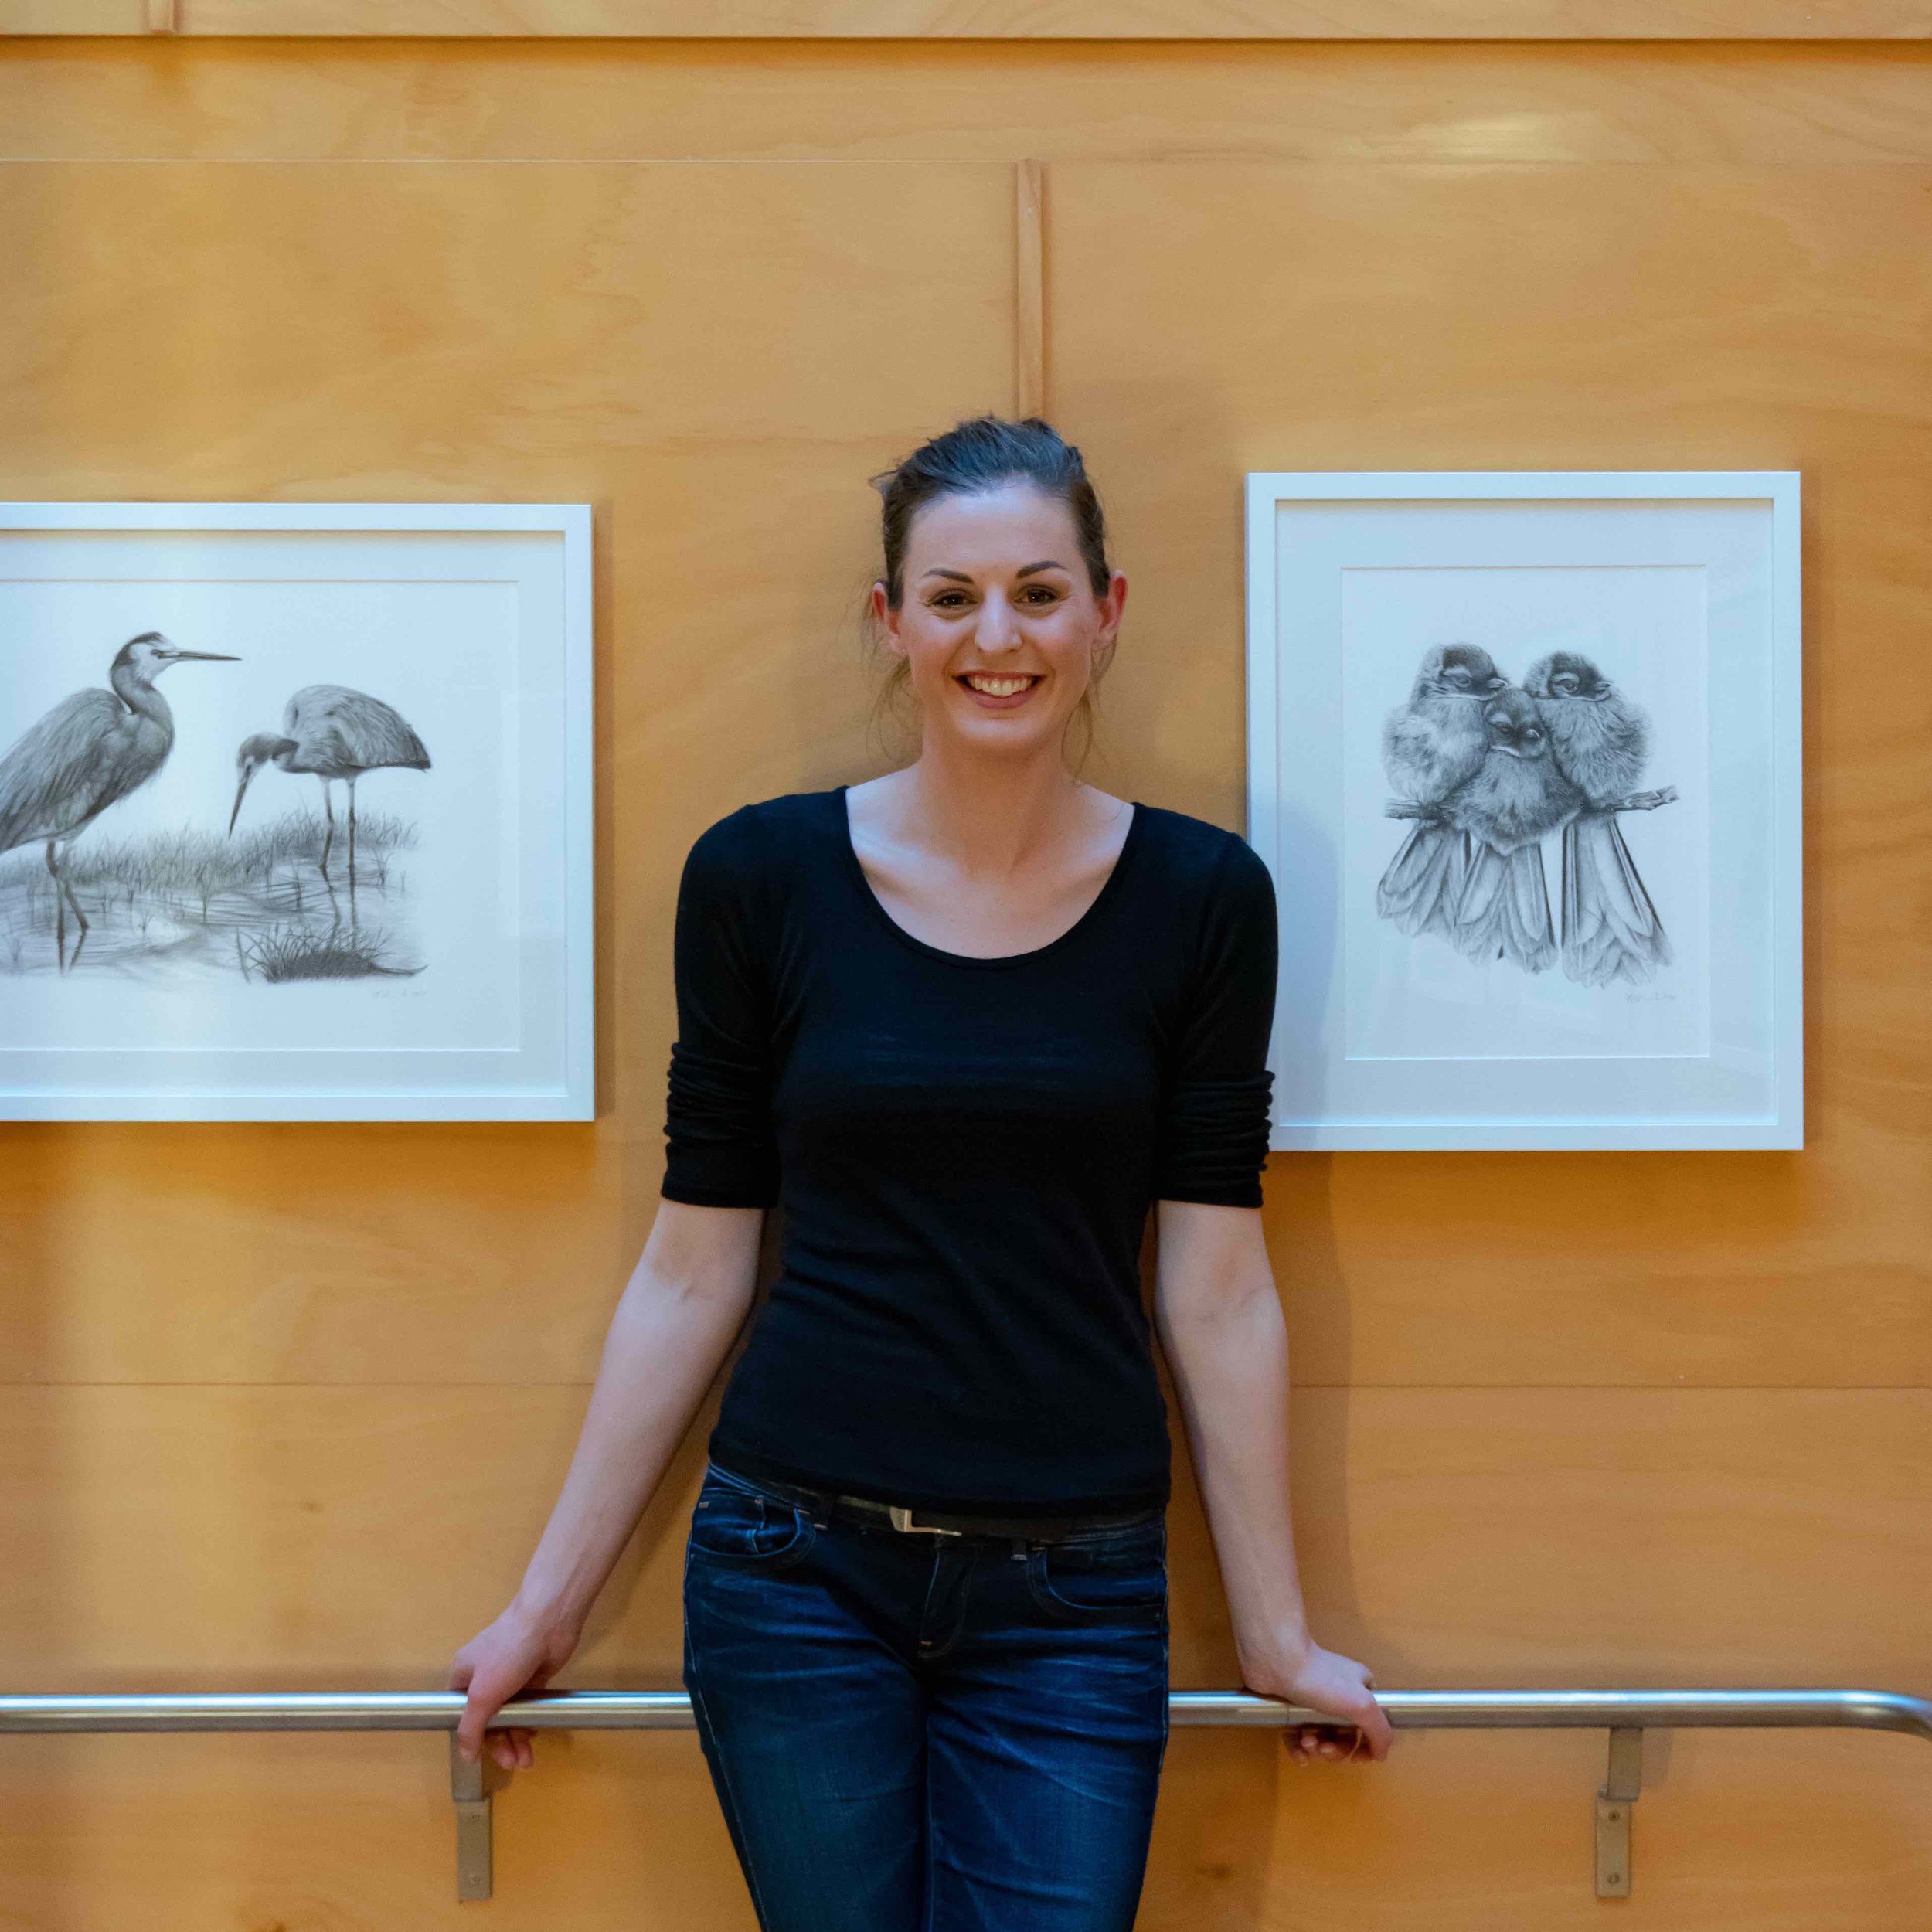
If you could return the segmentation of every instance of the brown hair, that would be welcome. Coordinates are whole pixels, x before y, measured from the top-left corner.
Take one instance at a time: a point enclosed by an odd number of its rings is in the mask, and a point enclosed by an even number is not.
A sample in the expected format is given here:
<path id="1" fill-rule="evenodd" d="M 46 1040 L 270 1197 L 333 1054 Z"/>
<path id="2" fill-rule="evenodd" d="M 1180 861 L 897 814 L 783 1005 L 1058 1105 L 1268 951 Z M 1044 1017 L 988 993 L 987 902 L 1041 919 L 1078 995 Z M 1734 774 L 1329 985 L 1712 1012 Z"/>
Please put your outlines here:
<path id="1" fill-rule="evenodd" d="M 870 480 L 882 498 L 881 536 L 886 603 L 895 611 L 903 604 L 904 556 L 912 524 L 919 511 L 940 497 L 976 493 L 1017 481 L 1063 502 L 1072 518 L 1090 583 L 1097 597 L 1105 596 L 1111 580 L 1104 512 L 1078 448 L 1066 442 L 1050 424 L 1036 416 L 1014 422 L 989 413 L 960 422 Z M 910 672 L 904 658 L 895 659 L 875 704 L 875 720 L 880 714 L 897 715 Z M 1090 685 L 1076 713 L 1087 735 L 1081 756 L 1092 747 L 1094 690 Z"/>

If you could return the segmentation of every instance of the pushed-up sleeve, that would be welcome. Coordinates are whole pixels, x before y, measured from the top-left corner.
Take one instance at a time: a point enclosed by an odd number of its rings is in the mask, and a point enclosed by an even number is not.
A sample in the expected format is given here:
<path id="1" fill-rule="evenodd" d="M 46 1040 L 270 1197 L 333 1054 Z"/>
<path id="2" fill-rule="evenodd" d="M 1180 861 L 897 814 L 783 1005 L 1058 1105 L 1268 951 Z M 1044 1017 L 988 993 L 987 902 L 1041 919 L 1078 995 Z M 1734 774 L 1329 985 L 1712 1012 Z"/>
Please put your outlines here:
<path id="1" fill-rule="evenodd" d="M 1247 1207 L 1261 1206 L 1260 1175 L 1267 1158 L 1271 1075 L 1265 1066 L 1276 995 L 1277 930 L 1272 879 L 1260 859 L 1243 843 L 1230 838 L 1216 864 L 1203 905 L 1193 968 L 1175 1032 L 1165 1096 L 1155 1191 L 1155 1199 Z"/>
<path id="2" fill-rule="evenodd" d="M 766 898 L 752 827 L 741 812 L 713 827 L 694 845 L 682 873 L 675 917 L 674 962 L 678 1031 L 670 1061 L 667 1115 L 668 1158 L 662 1192 L 666 1199 L 702 1206 L 767 1207 L 778 1199 L 779 1163 L 772 1113 L 770 940 L 764 930 Z"/>

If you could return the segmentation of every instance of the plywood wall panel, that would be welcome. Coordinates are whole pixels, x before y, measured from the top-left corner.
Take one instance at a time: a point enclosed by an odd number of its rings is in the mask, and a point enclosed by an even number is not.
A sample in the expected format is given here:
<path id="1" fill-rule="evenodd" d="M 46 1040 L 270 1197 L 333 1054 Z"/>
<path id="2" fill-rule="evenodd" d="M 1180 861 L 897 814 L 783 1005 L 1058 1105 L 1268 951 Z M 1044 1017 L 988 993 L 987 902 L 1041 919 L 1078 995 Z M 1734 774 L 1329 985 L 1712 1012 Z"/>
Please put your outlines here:
<path id="1" fill-rule="evenodd" d="M 569 1453 L 604 1318 L 655 1206 L 676 868 L 694 832 L 743 799 L 874 770 L 852 612 L 872 561 L 870 471 L 937 426 L 1011 396 L 1012 160 L 1049 157 L 1054 402 L 1106 486 L 1135 591 L 1094 777 L 1234 825 L 1241 802 L 1239 474 L 1250 466 L 1798 465 L 1807 474 L 1814 1144 L 1802 1156 L 1277 1157 L 1267 1220 L 1297 1346 L 1296 1498 L 1316 1628 L 1397 1682 L 1865 1681 L 1923 1689 L 1927 1474 L 1926 743 L 1932 46 L 1879 46 L 291 41 L 195 39 L 236 0 L 183 0 L 182 40 L 13 42 L 1 52 L 0 494 L 586 498 L 598 511 L 600 1120 L 588 1128 L 0 1128 L 1 1657 L 9 1689 L 427 1684 L 513 1583 Z M 41 1932 L 235 1926 L 333 1932 L 454 1921 L 441 1757 L 429 1739 L 0 1740 L 0 1920 Z M 1142 1924 L 1166 1932 L 1594 1926 L 1587 1832 L 1600 1737 L 1410 1737 L 1379 1773 L 1292 1772 L 1265 1736 L 1176 1733 Z M 1903 1739 L 1685 1736 L 1652 1757 L 1629 1921 L 1661 1928 L 1903 1928 L 1923 1916 L 1923 1746 Z M 752 1923 L 690 1736 L 546 1740 L 543 1771 L 501 1798 L 497 1923 L 723 1932 Z M 674 1682 L 679 1542 L 707 1414 L 611 1585 L 571 1682 Z M 1224 1607 L 1183 1458 L 1174 1521 L 1175 1680 L 1234 1680 Z M 948 0 L 896 29 L 964 21 Z"/>
<path id="2" fill-rule="evenodd" d="M 1932 966 L 1923 764 L 1932 714 L 1920 641 L 1932 610 L 1932 561 L 1920 534 L 1932 509 L 1932 178 L 1911 169 L 1328 168 L 1091 165 L 1054 170 L 1055 406 L 1107 480 L 1122 553 L 1139 584 L 1106 696 L 1107 735 L 1138 791 L 1239 824 L 1243 767 L 1240 476 L 1261 468 L 1798 468 L 1807 478 L 1810 1143 L 1804 1155 L 1503 1155 L 1277 1157 L 1269 1220 L 1308 1377 L 1316 1381 L 1918 1381 L 1932 1360 L 1925 1197 L 1932 1040 L 1920 992 Z"/>
<path id="3" fill-rule="evenodd" d="M 0 63 L 0 150 L 15 158 L 478 159 L 1280 159 L 1334 162 L 1869 164 L 1932 160 L 1932 45 L 1665 46 L 1044 43 L 207 43 L 193 40 L 15 42 Z"/>
<path id="4" fill-rule="evenodd" d="M 147 32 L 146 0 L 0 0 L 0 35 L 74 36 L 78 35 L 126 36 Z"/>
<path id="5" fill-rule="evenodd" d="M 1920 1503 L 1932 1478 L 1932 1396 L 1920 1391 L 1302 1390 L 1296 1403 L 1297 1503 L 1311 1617 L 1325 1641 L 1366 1658 L 1387 1685 L 1859 1682 L 1905 1687 L 1921 1682 L 1932 1532 Z M 579 1386 L 389 1386 L 382 1387 L 74 1387 L 11 1390 L 0 1423 L 9 1481 L 0 1502 L 15 1582 L 0 1607 L 0 1649 L 12 1689 L 434 1688 L 453 1650 L 508 1602 L 562 1478 L 587 1393 Z M 604 1598 L 568 1682 L 584 1686 L 676 1682 L 682 1528 L 702 1464 L 696 1429 Z M 1236 1671 L 1210 1549 L 1190 1492 L 1175 1509 L 1175 1680 L 1230 1683 Z"/>
<path id="6" fill-rule="evenodd" d="M 1932 12 L 1917 0 L 1696 0 L 1695 4 L 1644 0 L 1619 6 L 1609 0 L 1372 0 L 1344 9 L 1315 0 L 175 0 L 177 31 L 207 35 L 486 36 L 673 36 L 1148 39 L 1713 39 L 1921 37 L 1932 32 Z"/>
<path id="7" fill-rule="evenodd" d="M 661 1165 L 648 1145 L 628 1151 L 614 1133 L 505 1125 L 427 1131 L 405 1125 L 275 1127 L 199 1127 L 171 1138 L 165 1186 L 155 1186 L 152 1128 L 8 1129 L 0 1203 L 0 1359 L 15 1382 L 576 1382 L 594 1374 L 605 1323 L 655 1214 Z"/>
<path id="8" fill-rule="evenodd" d="M 210 1925 L 295 1932 L 386 1932 L 473 1927 L 480 1913 L 502 1932 L 752 1932 L 755 1923 L 691 1733 L 539 1739 L 538 1767 L 496 1797 L 496 1896 L 486 1908 L 454 1903 L 451 1828 L 440 1740 L 413 1736 L 0 1740 L 0 1860 L 12 1923 L 39 1932 L 206 1932 Z M 1318 1932 L 1338 1922 L 1376 1932 L 1585 1932 L 1604 1923 L 1590 1884 L 1591 1795 L 1604 1774 L 1600 1733 L 1410 1734 L 1379 1770 L 1296 1768 L 1260 1733 L 1176 1731 L 1171 1743 L 1139 1932 Z M 1922 1828 L 1924 1745 L 1881 1735 L 1716 1733 L 1652 1743 L 1637 1821 L 1636 1892 L 1615 1918 L 1641 1932 L 1887 1932 L 1906 1924 L 1932 1872 Z"/>
<path id="9" fill-rule="evenodd" d="M 163 1185 L 152 1186 L 155 1137 L 140 1130 L 0 1129 L 19 1156 L 0 1172 L 0 1218 L 26 1265 L 0 1291 L 11 1374 L 49 1379 L 436 1380 L 583 1376 L 645 1229 L 661 1169 L 664 1077 L 673 1022 L 666 965 L 679 867 L 696 834 L 747 798 L 844 776 L 865 754 L 864 678 L 852 621 L 866 578 L 876 502 L 865 478 L 943 418 L 1009 403 L 1011 174 L 994 164 L 875 168 L 15 165 L 0 171 L 0 237 L 31 284 L 0 320 L 8 495 L 588 499 L 598 515 L 601 1120 L 596 1129 L 188 1128 Z M 940 260 L 921 268 L 902 259 L 905 236 L 944 237 Z M 546 1311 L 541 1337 L 528 1333 L 536 1283 Z"/>

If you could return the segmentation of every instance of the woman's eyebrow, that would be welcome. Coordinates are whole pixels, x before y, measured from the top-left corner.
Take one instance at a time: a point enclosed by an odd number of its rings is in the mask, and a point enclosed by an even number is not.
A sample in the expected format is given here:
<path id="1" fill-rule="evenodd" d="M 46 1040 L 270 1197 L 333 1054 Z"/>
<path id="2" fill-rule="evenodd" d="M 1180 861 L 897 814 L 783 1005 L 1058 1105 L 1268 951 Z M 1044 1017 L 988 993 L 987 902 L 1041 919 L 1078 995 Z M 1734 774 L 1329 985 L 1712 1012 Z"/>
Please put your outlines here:
<path id="1" fill-rule="evenodd" d="M 1029 564 L 1015 573 L 1016 577 L 1025 577 L 1039 572 L 1051 570 L 1066 570 L 1066 566 L 1056 560 L 1046 560 Z M 970 574 L 935 566 L 923 573 L 922 578 L 937 576 L 970 584 L 973 580 Z"/>

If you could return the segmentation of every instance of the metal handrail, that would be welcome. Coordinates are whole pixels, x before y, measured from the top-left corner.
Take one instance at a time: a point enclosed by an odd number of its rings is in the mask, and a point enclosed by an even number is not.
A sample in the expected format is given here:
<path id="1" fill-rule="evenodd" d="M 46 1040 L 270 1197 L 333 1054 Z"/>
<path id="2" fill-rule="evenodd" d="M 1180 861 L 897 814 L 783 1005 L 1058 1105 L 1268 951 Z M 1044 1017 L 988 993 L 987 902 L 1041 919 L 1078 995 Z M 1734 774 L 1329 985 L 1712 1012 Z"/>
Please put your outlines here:
<path id="1" fill-rule="evenodd" d="M 1845 1728 L 1893 1731 L 1932 1741 L 1932 1699 L 1859 1688 L 1859 1689 L 1388 1690 L 1376 1692 L 1377 1702 L 1395 1729 L 1598 1729 L 1609 1733 L 1608 1776 L 1596 1798 L 1596 1893 L 1600 1898 L 1629 1896 L 1631 1811 L 1641 1791 L 1643 1731 L 1680 1728 Z M 461 1692 L 348 1692 L 56 1695 L 0 1695 L 0 1733 L 55 1734 L 200 1732 L 440 1731 L 450 1734 L 451 1794 L 456 1808 L 458 1900 L 488 1899 L 492 1891 L 491 1767 L 457 1756 L 453 1733 L 466 1702 Z M 690 1699 L 681 1691 L 545 1692 L 505 1704 L 493 1726 L 549 1730 L 655 1730 L 694 1728 Z M 1173 1726 L 1274 1727 L 1321 1720 L 1318 1713 L 1243 1692 L 1185 1689 L 1169 1696 Z"/>
<path id="2" fill-rule="evenodd" d="M 1378 1704 L 1396 1729 L 1845 1728 L 1895 1730 L 1932 1740 L 1932 1700 L 1871 1689 L 1790 1689 L 1753 1690 L 1609 1689 L 1393 1690 L 1376 1692 Z M 462 1694 L 442 1692 L 0 1696 L 0 1734 L 221 1731 L 452 1731 L 465 1705 Z M 581 1691 L 541 1693 L 505 1705 L 493 1726 L 543 1730 L 682 1730 L 694 1726 L 689 1697 L 682 1691 Z M 1319 1713 L 1247 1692 L 1194 1689 L 1171 1694 L 1171 1722 L 1181 1726 L 1275 1726 L 1323 1720 Z"/>

